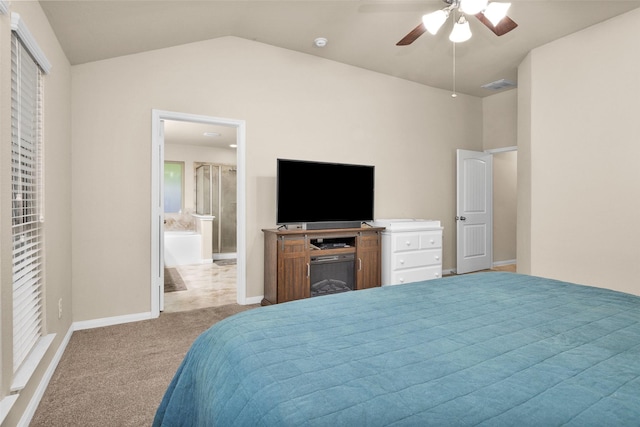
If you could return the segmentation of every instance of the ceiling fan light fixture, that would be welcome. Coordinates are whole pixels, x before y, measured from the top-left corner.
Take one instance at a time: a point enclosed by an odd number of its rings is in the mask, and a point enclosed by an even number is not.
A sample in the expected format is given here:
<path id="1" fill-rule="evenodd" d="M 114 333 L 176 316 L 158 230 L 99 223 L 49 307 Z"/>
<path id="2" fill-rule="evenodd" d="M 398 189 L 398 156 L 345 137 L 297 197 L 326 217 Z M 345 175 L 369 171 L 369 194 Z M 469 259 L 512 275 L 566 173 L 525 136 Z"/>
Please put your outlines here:
<path id="1" fill-rule="evenodd" d="M 425 27 L 430 34 L 435 35 L 446 21 L 449 15 L 449 11 L 447 9 L 439 10 L 425 15 L 421 18 Z"/>
<path id="2" fill-rule="evenodd" d="M 458 43 L 466 41 L 470 39 L 472 35 L 468 21 L 465 18 L 463 14 L 459 19 L 454 25 L 453 29 L 449 36 L 449 39 L 451 42 Z"/>
<path id="3" fill-rule="evenodd" d="M 461 0 L 459 8 L 463 12 L 470 15 L 474 15 L 483 11 L 487 6 L 489 0 Z"/>
<path id="4" fill-rule="evenodd" d="M 507 12 L 511 5 L 511 3 L 493 2 L 486 7 L 483 13 L 487 19 L 491 22 L 495 28 L 500 22 L 503 19 L 507 16 Z"/>

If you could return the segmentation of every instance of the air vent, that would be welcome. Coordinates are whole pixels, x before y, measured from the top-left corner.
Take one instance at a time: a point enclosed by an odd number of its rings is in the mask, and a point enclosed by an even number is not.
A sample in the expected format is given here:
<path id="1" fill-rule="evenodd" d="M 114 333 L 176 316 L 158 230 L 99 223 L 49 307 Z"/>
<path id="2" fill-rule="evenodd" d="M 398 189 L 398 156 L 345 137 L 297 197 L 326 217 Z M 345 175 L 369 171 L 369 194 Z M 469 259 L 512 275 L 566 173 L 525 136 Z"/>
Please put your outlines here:
<path id="1" fill-rule="evenodd" d="M 481 86 L 482 88 L 490 90 L 501 90 L 503 89 L 516 87 L 516 83 L 506 79 L 501 79 Z"/>

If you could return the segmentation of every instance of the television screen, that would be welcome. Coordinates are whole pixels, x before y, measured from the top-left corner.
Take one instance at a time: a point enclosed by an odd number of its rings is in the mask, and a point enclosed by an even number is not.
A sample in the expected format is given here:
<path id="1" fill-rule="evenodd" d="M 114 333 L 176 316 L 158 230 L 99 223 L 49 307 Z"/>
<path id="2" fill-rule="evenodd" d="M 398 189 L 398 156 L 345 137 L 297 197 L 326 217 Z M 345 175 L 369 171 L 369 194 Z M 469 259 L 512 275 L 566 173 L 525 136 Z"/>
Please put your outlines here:
<path id="1" fill-rule="evenodd" d="M 374 220 L 374 166 L 281 159 L 277 159 L 277 224 L 284 224 L 327 222 L 357 222 Z"/>

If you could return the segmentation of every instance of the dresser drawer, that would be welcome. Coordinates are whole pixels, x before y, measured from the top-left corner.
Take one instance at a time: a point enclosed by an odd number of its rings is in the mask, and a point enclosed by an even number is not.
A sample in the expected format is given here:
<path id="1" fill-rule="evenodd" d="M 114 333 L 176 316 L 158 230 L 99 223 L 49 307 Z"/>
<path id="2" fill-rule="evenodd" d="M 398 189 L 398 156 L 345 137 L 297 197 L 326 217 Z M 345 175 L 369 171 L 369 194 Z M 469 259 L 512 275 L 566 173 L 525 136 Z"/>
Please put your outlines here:
<path id="1" fill-rule="evenodd" d="M 426 250 L 411 252 L 398 253 L 393 255 L 393 262 L 392 266 L 393 270 L 422 267 L 441 264 L 441 250 L 436 249 L 434 250 Z"/>
<path id="2" fill-rule="evenodd" d="M 436 266 L 426 267 L 395 272 L 391 274 L 391 279 L 388 285 L 397 285 L 421 281 L 436 279 L 442 277 L 442 270 L 440 265 Z"/>
<path id="3" fill-rule="evenodd" d="M 394 236 L 392 252 L 396 252 L 409 251 L 423 249 L 442 248 L 442 232 L 431 232 L 429 233 L 423 233 L 409 234 L 405 233 L 400 235 Z"/>
<path id="4" fill-rule="evenodd" d="M 420 241 L 420 249 L 424 249 L 441 248 L 442 246 L 442 232 L 438 231 L 439 232 L 424 233 L 419 235 Z"/>
<path id="5" fill-rule="evenodd" d="M 420 234 L 401 234 L 403 235 L 394 236 L 392 252 L 411 251 L 420 249 Z"/>

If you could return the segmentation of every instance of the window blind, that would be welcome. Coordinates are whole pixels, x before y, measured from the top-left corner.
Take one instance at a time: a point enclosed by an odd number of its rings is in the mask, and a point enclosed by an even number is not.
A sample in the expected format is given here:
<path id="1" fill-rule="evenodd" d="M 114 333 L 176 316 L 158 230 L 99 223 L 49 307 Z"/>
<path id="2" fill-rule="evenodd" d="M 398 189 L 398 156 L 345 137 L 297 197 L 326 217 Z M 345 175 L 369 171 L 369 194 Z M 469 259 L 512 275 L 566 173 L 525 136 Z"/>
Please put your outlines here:
<path id="1" fill-rule="evenodd" d="M 12 87 L 11 106 L 12 111 L 11 166 L 12 208 L 12 262 L 13 284 L 13 367 L 15 373 L 25 360 L 43 333 L 42 307 L 43 295 L 43 208 L 41 127 L 42 121 L 42 95 L 41 70 L 18 36 L 12 32 L 11 60 L 12 64 L 11 83 Z"/>

